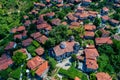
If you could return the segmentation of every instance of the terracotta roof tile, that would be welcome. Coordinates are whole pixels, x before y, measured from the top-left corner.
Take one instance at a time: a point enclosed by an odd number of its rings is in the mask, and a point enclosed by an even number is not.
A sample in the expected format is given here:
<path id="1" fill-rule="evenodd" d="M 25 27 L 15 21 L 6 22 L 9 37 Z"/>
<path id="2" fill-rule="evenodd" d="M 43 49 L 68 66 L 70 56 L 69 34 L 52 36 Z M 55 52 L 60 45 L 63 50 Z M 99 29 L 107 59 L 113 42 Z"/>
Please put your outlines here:
<path id="1" fill-rule="evenodd" d="M 28 69 L 29 68 L 31 69 L 34 70 L 42 64 L 45 60 L 38 56 L 37 56 L 33 58 L 27 62 Z"/>
<path id="2" fill-rule="evenodd" d="M 14 45 L 17 43 L 13 42 L 9 42 L 9 43 L 5 48 L 5 50 L 9 50 L 14 48 Z"/>
<path id="3" fill-rule="evenodd" d="M 16 34 L 15 36 L 14 34 L 14 39 L 22 39 L 22 35 L 20 34 Z"/>
<path id="4" fill-rule="evenodd" d="M 97 70 L 98 69 L 98 65 L 96 60 L 86 59 L 86 67 L 89 69 Z"/>
<path id="5" fill-rule="evenodd" d="M 35 73 L 39 76 L 40 76 L 49 68 L 48 63 L 46 60 L 45 62 L 41 64 L 38 68 Z"/>
<path id="6" fill-rule="evenodd" d="M 32 33 L 31 36 L 34 40 L 35 39 L 43 35 L 39 32 L 34 32 L 36 33 Z"/>
<path id="7" fill-rule="evenodd" d="M 106 7 L 103 7 L 103 11 L 109 12 L 108 11 L 110 10 Z"/>
<path id="8" fill-rule="evenodd" d="M 11 58 L 7 57 L 7 55 L 3 54 L 0 58 L 0 70 L 4 70 L 8 68 L 9 66 L 9 65 L 13 64 L 13 62 Z"/>
<path id="9" fill-rule="evenodd" d="M 17 29 L 17 31 L 24 31 L 25 30 L 25 26 L 19 26 Z"/>
<path id="10" fill-rule="evenodd" d="M 86 59 L 92 59 L 96 60 L 96 59 L 99 55 L 99 54 L 96 48 L 92 48 L 94 49 L 85 49 L 84 51 Z"/>
<path id="11" fill-rule="evenodd" d="M 108 44 L 112 44 L 113 43 L 110 37 L 100 37 L 102 38 L 97 38 L 95 39 L 96 45 Z"/>
<path id="12" fill-rule="evenodd" d="M 107 21 L 108 19 L 109 21 L 109 17 L 106 15 L 101 17 L 102 19 Z"/>
<path id="13" fill-rule="evenodd" d="M 38 55 L 42 55 L 44 53 L 44 49 L 41 47 L 37 48 L 35 51 Z"/>
<path id="14" fill-rule="evenodd" d="M 60 25 L 61 21 L 60 19 L 53 19 L 51 23 L 53 24 L 51 25 L 57 25 L 55 26 Z"/>
<path id="15" fill-rule="evenodd" d="M 66 46 L 63 50 L 60 46 L 61 44 L 58 45 L 53 48 L 54 52 L 55 52 L 56 56 L 59 56 L 67 52 L 73 52 L 74 50 L 75 41 L 71 41 L 73 42 L 65 42 L 65 46 Z"/>
<path id="16" fill-rule="evenodd" d="M 112 77 L 107 73 L 102 72 L 98 72 L 96 75 L 97 80 L 112 80 Z"/>
<path id="17" fill-rule="evenodd" d="M 95 33 L 94 35 L 94 32 L 90 31 L 85 31 L 85 32 L 84 36 L 87 37 L 94 37 Z"/>
<path id="18" fill-rule="evenodd" d="M 22 45 L 25 47 L 30 45 L 31 44 L 33 40 L 30 38 L 27 39 L 22 41 Z"/>
<path id="19" fill-rule="evenodd" d="M 84 26 L 85 30 L 92 31 L 96 29 L 96 26 L 91 24 L 87 24 L 85 25 Z"/>
<path id="20" fill-rule="evenodd" d="M 43 44 L 49 39 L 45 36 L 43 35 L 40 37 L 35 39 L 38 41 L 38 42 Z"/>

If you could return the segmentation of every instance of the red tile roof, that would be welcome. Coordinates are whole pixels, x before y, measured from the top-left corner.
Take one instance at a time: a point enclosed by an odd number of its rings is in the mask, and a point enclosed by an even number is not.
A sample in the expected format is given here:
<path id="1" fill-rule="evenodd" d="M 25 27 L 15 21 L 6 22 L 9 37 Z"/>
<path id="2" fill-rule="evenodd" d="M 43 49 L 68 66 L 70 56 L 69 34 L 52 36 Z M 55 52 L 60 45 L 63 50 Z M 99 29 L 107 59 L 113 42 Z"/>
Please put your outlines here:
<path id="1" fill-rule="evenodd" d="M 48 30 L 52 30 L 52 28 L 49 24 L 45 23 L 37 25 L 37 28 L 38 30 L 43 29 Z"/>
<path id="2" fill-rule="evenodd" d="M 28 69 L 29 68 L 31 69 L 34 70 L 42 64 L 45 60 L 38 56 L 37 56 L 33 58 L 27 62 Z"/>
<path id="3" fill-rule="evenodd" d="M 14 48 L 14 45 L 17 43 L 13 42 L 9 42 L 9 43 L 5 48 L 5 50 L 9 50 Z"/>
<path id="4" fill-rule="evenodd" d="M 77 21 L 79 19 L 77 17 L 73 16 L 72 12 L 71 14 L 70 12 L 67 16 L 68 19 L 72 21 Z"/>
<path id="5" fill-rule="evenodd" d="M 57 25 L 55 26 L 60 25 L 61 21 L 60 19 L 53 19 L 51 23 L 53 24 L 51 25 Z"/>
<path id="6" fill-rule="evenodd" d="M 85 25 L 84 26 L 85 30 L 92 31 L 96 29 L 96 26 L 91 24 L 87 24 Z"/>
<path id="7" fill-rule="evenodd" d="M 35 50 L 35 51 L 38 55 L 42 55 L 44 52 L 44 48 L 40 47 Z"/>
<path id="8" fill-rule="evenodd" d="M 49 68 L 48 63 L 46 60 L 45 62 L 41 64 L 38 68 L 35 73 L 39 76 L 40 76 Z"/>
<path id="9" fill-rule="evenodd" d="M 76 76 L 74 80 L 81 80 L 81 79 L 77 77 Z"/>
<path id="10" fill-rule="evenodd" d="M 106 7 L 103 7 L 103 11 L 109 12 L 108 11 L 110 10 Z"/>
<path id="11" fill-rule="evenodd" d="M 102 72 L 98 72 L 96 75 L 97 80 L 112 80 L 112 77 L 107 73 Z"/>
<path id="12" fill-rule="evenodd" d="M 78 7 L 77 10 L 77 12 L 81 12 L 85 10 L 85 8 L 83 7 Z"/>
<path id="13" fill-rule="evenodd" d="M 24 31 L 25 30 L 25 26 L 19 26 L 17 29 L 17 31 Z"/>
<path id="14" fill-rule="evenodd" d="M 96 59 L 99 55 L 99 54 L 96 48 L 92 48 L 94 49 L 85 49 L 84 51 L 86 59 L 92 59 L 96 60 Z"/>
<path id="15" fill-rule="evenodd" d="M 109 18 L 106 14 L 105 16 L 102 16 L 101 18 L 106 21 L 110 19 Z"/>
<path id="16" fill-rule="evenodd" d="M 43 44 L 49 39 L 45 36 L 43 35 L 40 37 L 35 39 L 38 41 L 38 42 Z"/>
<path id="17" fill-rule="evenodd" d="M 98 69 L 98 65 L 96 60 L 86 59 L 86 67 L 89 69 L 97 70 Z"/>
<path id="18" fill-rule="evenodd" d="M 87 37 L 94 37 L 95 33 L 94 35 L 94 32 L 90 31 L 85 31 L 85 32 L 84 36 Z"/>
<path id="19" fill-rule="evenodd" d="M 107 31 L 103 29 L 100 29 L 100 30 L 102 33 L 102 37 L 109 37 L 110 33 L 110 31 Z"/>
<path id="20" fill-rule="evenodd" d="M 25 47 L 30 45 L 31 44 L 33 40 L 30 38 L 27 39 L 22 41 L 22 45 Z"/>
<path id="21" fill-rule="evenodd" d="M 45 71 L 49 68 L 48 63 L 48 62 L 41 58 L 42 57 L 37 56 L 33 58 L 27 62 L 27 64 L 28 68 L 29 68 L 36 71 L 35 72 L 38 76 L 42 76 L 40 75 L 44 74 Z"/>
<path id="22" fill-rule="evenodd" d="M 102 38 L 97 38 L 95 39 L 96 45 L 108 44 L 112 44 L 113 43 L 110 37 L 100 37 Z"/>
<path id="23" fill-rule="evenodd" d="M 32 33 L 31 36 L 34 40 L 35 39 L 43 35 L 39 32 L 34 32 L 36 33 Z"/>
<path id="24" fill-rule="evenodd" d="M 58 56 L 62 55 L 67 52 L 71 52 L 75 50 L 74 49 L 75 41 L 70 42 L 66 41 L 68 42 L 65 42 L 65 46 L 66 46 L 63 50 L 60 46 L 61 44 L 58 45 L 53 48 L 54 52 L 55 52 L 56 56 Z"/>
<path id="25" fill-rule="evenodd" d="M 46 16 L 48 17 L 52 17 L 56 14 L 53 12 L 49 12 L 51 13 L 46 13 Z"/>
<path id="26" fill-rule="evenodd" d="M 14 34 L 14 39 L 22 39 L 22 35 L 20 34 L 16 34 L 15 36 Z"/>
<path id="27" fill-rule="evenodd" d="M 8 68 L 9 66 L 9 65 L 13 64 L 13 62 L 11 58 L 7 57 L 7 55 L 3 54 L 0 58 L 0 70 L 4 70 Z"/>

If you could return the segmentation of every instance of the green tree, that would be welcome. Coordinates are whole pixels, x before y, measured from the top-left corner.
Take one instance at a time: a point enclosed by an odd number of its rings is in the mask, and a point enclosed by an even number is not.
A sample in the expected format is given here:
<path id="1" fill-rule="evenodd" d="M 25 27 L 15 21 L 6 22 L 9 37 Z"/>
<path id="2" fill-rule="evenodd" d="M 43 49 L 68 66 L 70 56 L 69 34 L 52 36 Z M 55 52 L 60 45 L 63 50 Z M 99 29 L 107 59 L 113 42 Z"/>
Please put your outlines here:
<path id="1" fill-rule="evenodd" d="M 101 22 L 101 19 L 97 17 L 96 17 L 93 23 L 96 27 L 99 27 Z"/>
<path id="2" fill-rule="evenodd" d="M 17 66 L 22 64 L 26 61 L 27 57 L 27 55 L 21 52 L 16 52 L 12 57 L 13 61 L 15 62 L 15 66 L 16 64 Z"/>

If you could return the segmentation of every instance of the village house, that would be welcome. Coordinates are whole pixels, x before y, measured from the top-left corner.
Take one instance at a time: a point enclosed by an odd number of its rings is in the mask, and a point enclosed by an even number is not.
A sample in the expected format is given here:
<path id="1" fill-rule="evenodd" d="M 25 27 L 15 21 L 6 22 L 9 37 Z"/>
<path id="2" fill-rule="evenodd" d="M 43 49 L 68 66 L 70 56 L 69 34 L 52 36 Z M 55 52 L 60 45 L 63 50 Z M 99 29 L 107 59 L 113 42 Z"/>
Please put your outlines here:
<path id="1" fill-rule="evenodd" d="M 113 26 L 118 26 L 120 22 L 117 20 L 113 19 L 109 19 L 109 23 Z"/>
<path id="2" fill-rule="evenodd" d="M 93 39 L 95 34 L 93 33 L 95 32 L 89 31 L 85 31 L 84 38 L 87 39 Z"/>
<path id="3" fill-rule="evenodd" d="M 57 18 L 58 19 L 53 19 L 51 22 L 51 23 L 53 26 L 57 26 L 60 25 L 61 21 L 61 20 Z"/>
<path id="4" fill-rule="evenodd" d="M 81 13 L 83 13 L 85 9 L 85 7 L 78 7 L 76 12 Z"/>
<path id="5" fill-rule="evenodd" d="M 54 12 L 49 12 L 51 13 L 46 13 L 46 16 L 50 18 L 52 18 L 56 15 L 55 14 Z"/>
<path id="6" fill-rule="evenodd" d="M 37 25 L 37 28 L 40 32 L 41 30 L 48 31 L 52 30 L 52 27 L 47 23 L 44 23 Z"/>
<path id="7" fill-rule="evenodd" d="M 108 44 L 112 44 L 113 43 L 110 37 L 103 37 L 99 38 L 95 38 L 95 41 L 96 45 Z"/>
<path id="8" fill-rule="evenodd" d="M 22 46 L 26 47 L 30 45 L 31 44 L 33 40 L 30 38 L 27 39 L 22 41 Z"/>
<path id="9" fill-rule="evenodd" d="M 93 1 L 89 0 L 82 0 L 82 5 L 85 6 L 91 5 L 89 4 Z"/>
<path id="10" fill-rule="evenodd" d="M 95 31 L 96 30 L 96 26 L 91 24 L 85 24 L 84 27 L 85 30 L 88 31 Z"/>
<path id="11" fill-rule="evenodd" d="M 110 33 L 110 31 L 108 31 L 102 28 L 101 30 L 100 28 L 100 30 L 102 34 L 101 38 L 102 37 L 109 37 Z"/>
<path id="12" fill-rule="evenodd" d="M 84 61 L 85 60 L 84 66 L 85 64 L 85 66 L 83 70 L 86 72 L 93 72 L 97 70 L 98 69 L 97 58 L 99 55 L 99 54 L 96 48 L 95 47 L 93 48 L 86 48 L 84 51 L 85 57 Z"/>
<path id="13" fill-rule="evenodd" d="M 32 33 L 30 36 L 34 39 L 38 38 L 39 37 L 43 35 L 39 32 L 34 32 L 36 33 Z"/>
<path id="14" fill-rule="evenodd" d="M 98 69 L 98 65 L 96 60 L 88 59 L 86 59 L 86 64 L 85 62 L 86 67 L 85 72 L 89 72 L 87 73 L 92 72 L 93 72 L 97 70 Z"/>
<path id="15" fill-rule="evenodd" d="M 5 54 L 3 54 L 2 56 L 1 54 L 0 61 L 0 71 L 3 70 L 7 69 L 7 68 L 13 64 L 13 62 L 11 58 Z"/>
<path id="16" fill-rule="evenodd" d="M 70 12 L 67 16 L 67 19 L 71 22 L 77 22 L 78 18 L 77 18 L 71 13 Z"/>
<path id="17" fill-rule="evenodd" d="M 86 20 L 89 16 L 87 12 L 82 12 L 84 13 L 75 13 L 74 16 L 78 18 L 80 20 Z"/>
<path id="18" fill-rule="evenodd" d="M 9 42 L 7 46 L 6 45 L 5 50 L 10 50 L 16 48 L 17 44 L 14 42 Z"/>
<path id="19" fill-rule="evenodd" d="M 102 72 L 98 72 L 96 75 L 97 80 L 112 80 L 112 78 L 108 73 Z"/>
<path id="20" fill-rule="evenodd" d="M 71 29 L 80 27 L 80 23 L 78 22 L 71 22 L 69 28 Z"/>
<path id="21" fill-rule="evenodd" d="M 59 45 L 55 46 L 51 52 L 52 56 L 58 61 L 61 61 L 66 58 L 71 56 L 73 54 L 77 53 L 79 49 L 79 43 L 78 43 L 74 41 L 68 41 L 64 42 L 61 42 Z"/>
<path id="22" fill-rule="evenodd" d="M 23 32 L 25 30 L 25 26 L 20 26 L 17 28 L 17 32 Z"/>
<path id="23" fill-rule="evenodd" d="M 35 50 L 35 51 L 39 56 L 43 55 L 44 51 L 44 48 L 40 47 Z"/>
<path id="24" fill-rule="evenodd" d="M 103 16 L 101 16 L 102 22 L 103 23 L 107 22 L 109 20 L 109 16 L 105 15 Z"/>
<path id="25" fill-rule="evenodd" d="M 49 39 L 44 35 L 42 35 L 42 36 L 35 39 L 36 40 L 40 43 L 42 44 L 46 44 L 44 43 Z"/>
<path id="26" fill-rule="evenodd" d="M 22 39 L 22 35 L 21 34 L 17 34 L 15 35 L 14 36 L 14 40 L 18 39 Z"/>
<path id="27" fill-rule="evenodd" d="M 105 7 L 103 7 L 101 11 L 102 16 L 103 15 L 107 15 L 109 11 L 109 8 Z"/>
<path id="28" fill-rule="evenodd" d="M 49 69 L 48 62 L 41 58 L 42 57 L 37 56 L 33 58 L 27 62 L 27 67 L 32 70 L 35 71 L 36 75 L 40 78 L 40 80 L 44 79 L 47 75 L 47 73 Z"/>
<path id="29" fill-rule="evenodd" d="M 98 12 L 94 11 L 88 11 L 89 19 L 93 20 L 96 16 L 97 18 Z"/>

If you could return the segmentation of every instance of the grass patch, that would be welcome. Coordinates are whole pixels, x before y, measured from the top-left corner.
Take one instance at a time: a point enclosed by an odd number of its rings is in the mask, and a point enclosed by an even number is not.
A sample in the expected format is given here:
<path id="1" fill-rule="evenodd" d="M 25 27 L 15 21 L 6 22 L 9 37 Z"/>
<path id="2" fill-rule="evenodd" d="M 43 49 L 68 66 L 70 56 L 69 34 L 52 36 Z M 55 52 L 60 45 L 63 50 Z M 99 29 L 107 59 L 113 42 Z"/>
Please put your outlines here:
<path id="1" fill-rule="evenodd" d="M 67 78 L 74 79 L 76 77 L 78 77 L 82 80 L 87 80 L 87 76 L 83 73 L 77 69 L 73 66 L 71 66 L 68 70 L 60 69 L 59 72 L 61 74 L 67 77 Z"/>

